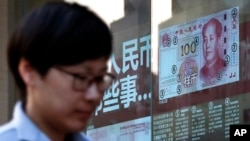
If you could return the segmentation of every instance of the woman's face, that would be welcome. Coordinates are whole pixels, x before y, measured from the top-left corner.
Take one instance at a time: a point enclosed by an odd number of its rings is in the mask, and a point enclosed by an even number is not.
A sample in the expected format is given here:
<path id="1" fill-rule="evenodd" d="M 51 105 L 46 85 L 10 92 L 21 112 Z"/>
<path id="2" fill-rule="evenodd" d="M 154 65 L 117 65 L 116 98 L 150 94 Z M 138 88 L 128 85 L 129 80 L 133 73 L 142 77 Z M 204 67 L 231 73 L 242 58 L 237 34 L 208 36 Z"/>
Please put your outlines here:
<path id="1" fill-rule="evenodd" d="M 28 89 L 28 98 L 27 105 L 31 104 L 33 108 L 34 117 L 45 125 L 49 128 L 64 132 L 71 132 L 83 130 L 86 126 L 87 122 L 91 115 L 95 110 L 102 98 L 105 90 L 98 90 L 96 83 L 91 83 L 86 90 L 75 90 L 74 87 L 75 78 L 68 73 L 76 74 L 82 77 L 86 77 L 91 78 L 97 77 L 105 75 L 107 68 L 107 58 L 102 58 L 94 60 L 86 61 L 78 65 L 70 66 L 65 67 L 61 66 L 60 69 L 55 68 L 51 68 L 48 72 L 45 77 L 39 77 L 38 73 L 37 76 L 33 78 L 35 83 L 32 85 L 30 92 Z"/>

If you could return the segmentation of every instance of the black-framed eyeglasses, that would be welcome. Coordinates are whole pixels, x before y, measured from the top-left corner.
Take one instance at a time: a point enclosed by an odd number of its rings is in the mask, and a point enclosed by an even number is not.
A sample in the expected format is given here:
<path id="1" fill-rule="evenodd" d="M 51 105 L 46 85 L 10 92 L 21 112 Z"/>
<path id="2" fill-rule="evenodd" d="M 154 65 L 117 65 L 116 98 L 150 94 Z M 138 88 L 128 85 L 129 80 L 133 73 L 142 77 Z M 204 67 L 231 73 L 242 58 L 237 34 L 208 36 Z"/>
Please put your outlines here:
<path id="1" fill-rule="evenodd" d="M 110 73 L 106 73 L 103 75 L 94 77 L 84 76 L 81 75 L 77 73 L 73 73 L 65 70 L 59 67 L 54 67 L 58 70 L 73 77 L 74 78 L 73 82 L 73 86 L 72 86 L 74 90 L 79 91 L 84 91 L 88 89 L 93 83 L 95 83 L 99 91 L 104 91 L 110 87 L 115 78 L 115 76 L 114 75 Z"/>

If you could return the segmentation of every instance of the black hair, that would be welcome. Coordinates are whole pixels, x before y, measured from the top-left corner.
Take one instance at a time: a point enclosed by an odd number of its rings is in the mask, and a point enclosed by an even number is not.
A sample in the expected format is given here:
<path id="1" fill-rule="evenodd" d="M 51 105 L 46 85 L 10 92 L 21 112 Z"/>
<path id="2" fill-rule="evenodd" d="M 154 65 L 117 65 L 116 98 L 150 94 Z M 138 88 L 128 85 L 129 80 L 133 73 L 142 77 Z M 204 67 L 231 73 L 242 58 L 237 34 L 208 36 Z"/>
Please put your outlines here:
<path id="1" fill-rule="evenodd" d="M 215 30 L 217 38 L 220 37 L 221 37 L 222 31 L 222 25 L 220 21 L 217 19 L 213 18 L 211 19 L 206 23 L 204 25 L 202 29 L 202 36 L 204 37 L 205 32 L 207 28 L 209 25 L 213 25 L 215 28 Z"/>
<path id="2" fill-rule="evenodd" d="M 31 11 L 20 23 L 14 31 L 8 42 L 7 58 L 9 67 L 17 84 L 21 91 L 21 100 L 26 100 L 26 87 L 18 71 L 18 66 L 21 58 L 27 59 L 31 65 L 41 76 L 45 76 L 50 68 L 57 65 L 66 66 L 77 64 L 87 60 L 91 60 L 103 57 L 110 57 L 112 50 L 112 37 L 111 32 L 105 22 L 93 12 L 86 7 L 73 3 L 55 1 L 53 2 L 48 2 L 41 6 Z"/>

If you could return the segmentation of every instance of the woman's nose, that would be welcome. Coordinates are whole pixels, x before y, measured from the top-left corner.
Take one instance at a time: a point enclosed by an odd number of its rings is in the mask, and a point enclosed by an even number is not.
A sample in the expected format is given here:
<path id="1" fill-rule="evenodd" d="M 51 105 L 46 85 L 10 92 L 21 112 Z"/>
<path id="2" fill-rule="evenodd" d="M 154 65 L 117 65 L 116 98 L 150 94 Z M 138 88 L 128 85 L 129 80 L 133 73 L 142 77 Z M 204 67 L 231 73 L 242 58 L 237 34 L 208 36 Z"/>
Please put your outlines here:
<path id="1" fill-rule="evenodd" d="M 97 101 L 99 102 L 101 99 L 104 93 L 105 92 L 100 92 L 98 89 L 97 85 L 94 83 L 92 83 L 87 90 L 84 97 L 88 100 L 92 100 Z"/>

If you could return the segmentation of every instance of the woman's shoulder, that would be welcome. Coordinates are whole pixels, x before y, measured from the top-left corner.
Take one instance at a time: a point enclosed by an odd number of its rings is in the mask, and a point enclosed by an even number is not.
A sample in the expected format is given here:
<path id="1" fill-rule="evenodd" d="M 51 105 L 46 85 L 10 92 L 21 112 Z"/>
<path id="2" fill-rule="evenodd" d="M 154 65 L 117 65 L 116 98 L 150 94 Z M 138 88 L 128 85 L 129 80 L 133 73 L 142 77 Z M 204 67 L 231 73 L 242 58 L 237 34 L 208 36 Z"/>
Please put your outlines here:
<path id="1" fill-rule="evenodd" d="M 1 126 L 0 127 L 0 141 L 4 141 L 7 140 L 5 141 L 9 140 L 14 141 L 18 141 L 17 132 L 17 131 L 13 123 L 11 122 L 9 122 Z"/>

